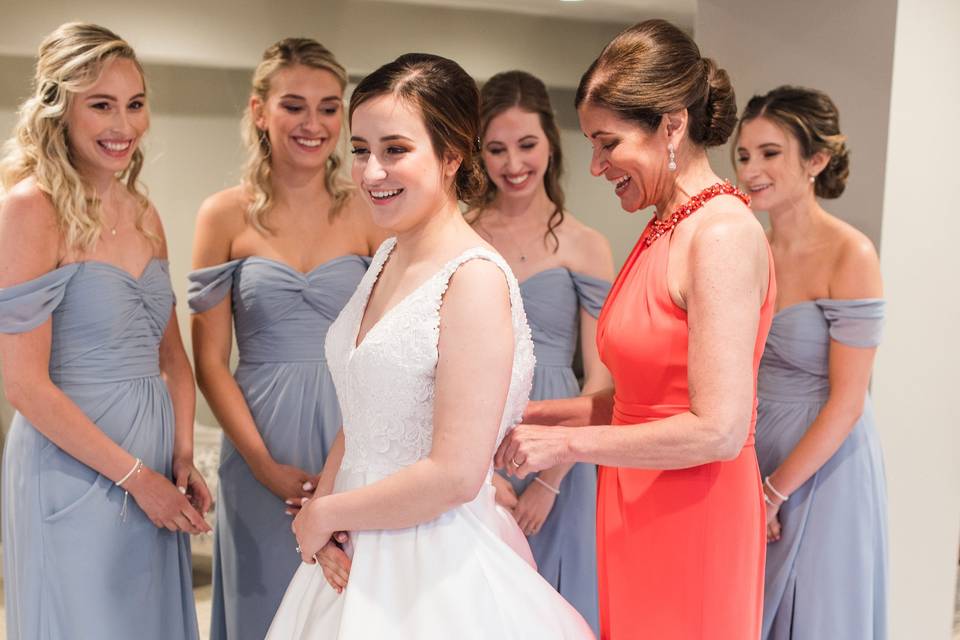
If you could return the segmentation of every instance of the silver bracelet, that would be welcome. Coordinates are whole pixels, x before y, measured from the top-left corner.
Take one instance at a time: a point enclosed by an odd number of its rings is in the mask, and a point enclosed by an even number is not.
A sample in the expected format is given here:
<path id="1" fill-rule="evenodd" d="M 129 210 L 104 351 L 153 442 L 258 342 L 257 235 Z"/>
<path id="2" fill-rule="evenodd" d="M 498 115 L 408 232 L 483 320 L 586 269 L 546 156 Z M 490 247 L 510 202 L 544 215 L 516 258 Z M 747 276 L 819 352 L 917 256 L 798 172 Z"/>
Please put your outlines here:
<path id="1" fill-rule="evenodd" d="M 132 477 L 138 473 L 139 473 L 143 466 L 143 461 L 139 458 L 137 458 L 133 466 L 129 472 L 125 476 L 119 480 L 114 483 L 117 487 L 121 486 Z"/>
<path id="2" fill-rule="evenodd" d="M 767 476 L 764 481 L 765 486 L 769 489 L 771 493 L 783 502 L 786 502 L 789 497 L 781 493 L 773 486 L 770 480 L 770 476 Z"/>
<path id="3" fill-rule="evenodd" d="M 770 507 L 774 507 L 778 506 L 777 504 L 773 502 L 773 501 L 766 492 L 762 492 L 766 504 L 772 506 Z"/>
<path id="4" fill-rule="evenodd" d="M 534 481 L 540 484 L 546 488 L 555 495 L 559 495 L 560 493 L 559 489 L 558 489 L 537 476 L 538 477 L 534 477 Z"/>

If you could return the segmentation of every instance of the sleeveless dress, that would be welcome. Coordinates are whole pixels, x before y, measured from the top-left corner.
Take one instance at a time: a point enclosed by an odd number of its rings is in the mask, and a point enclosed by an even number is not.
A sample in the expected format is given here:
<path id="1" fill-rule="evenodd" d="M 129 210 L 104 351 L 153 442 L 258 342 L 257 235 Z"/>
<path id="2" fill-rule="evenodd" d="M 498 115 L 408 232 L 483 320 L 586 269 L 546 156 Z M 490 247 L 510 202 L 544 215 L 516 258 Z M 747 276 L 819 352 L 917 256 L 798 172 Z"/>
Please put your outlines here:
<path id="1" fill-rule="evenodd" d="M 597 517 L 600 588 L 601 638 L 606 640 L 671 639 L 745 640 L 759 638 L 761 617 L 765 536 L 765 510 L 754 445 L 755 414 L 739 457 L 674 471 L 600 466 Z M 647 247 L 644 240 L 654 227 L 651 221 L 616 279 L 598 323 L 598 352 L 615 380 L 613 425 L 633 425 L 669 417 L 689 410 L 687 313 L 673 302 L 665 279 L 672 231 Z M 754 353 L 754 381 L 773 313 L 776 292 L 771 255 L 767 297 L 762 305 Z"/>
<path id="2" fill-rule="evenodd" d="M 211 309 L 230 293 L 240 361 L 234 375 L 268 451 L 278 463 L 296 466 L 311 474 L 319 473 L 341 424 L 341 416 L 323 350 L 325 332 L 354 291 L 367 268 L 367 259 L 356 255 L 345 255 L 327 262 L 304 274 L 281 262 L 254 256 L 202 269 L 190 273 L 189 303 L 193 314 Z M 220 461 L 214 551 L 211 640 L 262 640 L 279 605 L 283 592 L 300 563 L 292 550 L 296 545 L 285 503 L 257 480 L 246 462 L 224 434 Z"/>
<path id="3" fill-rule="evenodd" d="M 199 637 L 191 584 L 189 535 L 156 527 L 130 496 L 125 502 L 125 491 L 60 449 L 37 430 L 22 414 L 16 413 L 6 442 L 3 459 L 3 566 L 8 640 L 61 640 L 67 638 L 162 640 Z M 159 373 L 159 345 L 175 303 L 166 260 L 153 259 L 138 278 L 106 262 L 90 261 L 65 265 L 35 279 L 0 290 L 0 332 L 11 334 L 31 331 L 53 317 L 49 368 L 51 380 L 112 440 L 157 472 L 172 478 L 174 413 L 167 387 Z"/>
<path id="4" fill-rule="evenodd" d="M 580 334 L 579 311 L 581 307 L 596 319 L 611 287 L 608 281 L 559 267 L 541 271 L 520 283 L 520 291 L 531 330 L 536 360 L 531 401 L 574 397 L 580 395 L 580 387 L 573 370 L 572 365 Z M 550 513 L 539 532 L 528 539 L 539 573 L 559 591 L 586 619 L 595 633 L 600 633 L 596 573 L 596 466 L 579 462 L 566 475 L 558 488 L 560 492 Z M 519 495 L 534 480 L 533 473 L 524 479 L 505 475 Z"/>
<path id="5" fill-rule="evenodd" d="M 479 640 L 521 638 L 581 639 L 594 637 L 584 620 L 530 565 L 529 548 L 511 516 L 495 506 L 491 469 L 477 497 L 432 520 L 407 529 L 352 531 L 346 548 L 353 558 L 349 581 L 342 595 L 329 586 L 317 565 L 302 564 L 292 580 L 267 637 L 272 640 L 364 640 L 383 638 L 427 640 Z M 473 248 L 455 258 L 386 313 L 356 347 L 355 342 L 370 293 L 396 241 L 390 238 L 381 246 L 359 287 L 327 334 L 326 349 L 344 416 L 345 451 L 334 489 L 342 492 L 372 484 L 426 457 L 431 451 L 434 390 L 441 303 L 450 278 L 462 263 L 475 259 L 489 260 L 503 270 L 509 283 L 515 344 L 511 379 L 497 442 L 521 418 L 531 387 L 535 359 L 518 286 L 503 258 L 484 248 Z"/>
<path id="6" fill-rule="evenodd" d="M 886 638 L 887 531 L 886 518 L 886 493 L 882 455 L 869 394 L 862 414 L 837 452 L 781 506 L 779 516 L 782 526 L 782 539 L 767 546 L 763 638 L 774 640 L 815 640 L 831 638 L 874 640 Z M 879 299 L 820 299 L 790 306 L 776 314 L 760 367 L 758 386 L 757 452 L 761 473 L 765 476 L 776 470 L 817 417 L 829 395 L 828 360 L 831 339 L 851 347 L 868 348 L 879 346 L 885 303 Z"/>

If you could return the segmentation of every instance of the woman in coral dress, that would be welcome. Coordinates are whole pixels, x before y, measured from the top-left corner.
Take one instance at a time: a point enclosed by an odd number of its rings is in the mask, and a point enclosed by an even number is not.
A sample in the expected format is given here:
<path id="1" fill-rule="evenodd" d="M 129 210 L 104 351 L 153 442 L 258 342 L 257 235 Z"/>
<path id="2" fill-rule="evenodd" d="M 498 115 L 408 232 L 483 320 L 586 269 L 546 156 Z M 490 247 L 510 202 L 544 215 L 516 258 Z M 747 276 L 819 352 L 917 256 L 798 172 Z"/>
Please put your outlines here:
<path id="1" fill-rule="evenodd" d="M 600 465 L 597 516 L 602 638 L 747 640 L 760 637 L 765 533 L 763 498 L 753 445 L 757 369 L 772 318 L 775 290 L 769 247 L 741 192 L 718 178 L 710 168 L 704 148 L 725 142 L 735 120 L 735 105 L 727 74 L 702 57 L 690 38 L 665 21 L 648 21 L 625 31 L 607 47 L 582 80 L 577 99 L 581 127 L 594 146 L 591 172 L 609 179 L 627 212 L 656 205 L 658 214 L 648 224 L 614 284 L 598 323 L 598 352 L 614 378 L 615 389 L 584 398 L 531 403 L 524 420 L 499 448 L 496 462 L 519 476 L 564 462 L 593 462 Z"/>

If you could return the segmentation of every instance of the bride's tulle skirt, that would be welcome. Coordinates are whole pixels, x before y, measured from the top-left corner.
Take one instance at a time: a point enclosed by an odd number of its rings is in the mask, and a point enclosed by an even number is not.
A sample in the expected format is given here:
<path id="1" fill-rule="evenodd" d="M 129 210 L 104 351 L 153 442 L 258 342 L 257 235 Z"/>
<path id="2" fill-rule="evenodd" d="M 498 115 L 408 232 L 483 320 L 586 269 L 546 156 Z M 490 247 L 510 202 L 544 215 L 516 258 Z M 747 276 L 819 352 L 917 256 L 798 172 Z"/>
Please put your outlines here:
<path id="1" fill-rule="evenodd" d="M 326 581 L 319 566 L 302 564 L 293 577 L 269 631 L 267 640 L 376 640 L 385 639 L 454 640 L 523 639 L 577 640 L 593 638 L 592 632 L 579 613 L 536 572 L 528 544 L 510 514 L 495 505 L 493 486 L 486 482 L 475 500 L 456 508 L 427 523 L 403 530 L 351 532 L 346 550 L 353 560 L 347 587 L 339 595 Z M 340 492 L 367 485 L 381 476 L 342 469 L 338 475 L 336 491 Z"/>

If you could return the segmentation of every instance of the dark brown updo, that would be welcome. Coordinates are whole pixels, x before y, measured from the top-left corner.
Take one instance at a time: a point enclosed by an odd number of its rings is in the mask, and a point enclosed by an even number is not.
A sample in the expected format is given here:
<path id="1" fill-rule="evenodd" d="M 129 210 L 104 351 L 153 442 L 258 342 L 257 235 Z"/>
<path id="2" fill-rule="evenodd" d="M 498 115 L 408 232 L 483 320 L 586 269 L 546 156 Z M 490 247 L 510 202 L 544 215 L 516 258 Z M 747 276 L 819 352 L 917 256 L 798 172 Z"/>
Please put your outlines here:
<path id="1" fill-rule="evenodd" d="M 849 150 L 846 144 L 846 137 L 840 131 L 838 109 L 829 96 L 820 90 L 791 86 L 781 86 L 763 95 L 754 96 L 747 104 L 737 129 L 737 138 L 743 124 L 759 117 L 767 118 L 791 134 L 799 142 L 801 155 L 805 161 L 820 151 L 830 155 L 829 163 L 815 178 L 815 194 L 819 197 L 829 199 L 838 197 L 843 193 L 849 174 Z"/>
<path id="2" fill-rule="evenodd" d="M 479 152 L 480 110 L 480 95 L 475 81 L 453 60 L 430 54 L 408 53 L 381 67 L 361 80 L 352 93 L 349 109 L 350 122 L 356 109 L 365 102 L 377 97 L 392 94 L 414 106 L 420 111 L 437 157 L 442 161 L 448 152 L 461 158 L 461 164 L 455 176 L 454 184 L 457 198 L 472 207 L 479 205 L 486 187 L 486 178 Z"/>
<path id="3" fill-rule="evenodd" d="M 538 115 L 540 124 L 550 147 L 550 161 L 543 178 L 546 195 L 555 208 L 548 220 L 547 229 L 544 239 L 552 238 L 555 252 L 560 246 L 555 230 L 564 220 L 565 196 L 560 182 L 563 172 L 563 162 L 560 133 L 546 87 L 540 79 L 526 72 L 516 70 L 496 74 L 483 85 L 481 92 L 481 139 L 485 137 L 487 129 L 494 118 L 511 108 L 517 107 L 524 111 Z M 488 180 L 483 199 L 484 206 L 492 203 L 498 191 L 492 180 Z"/>
<path id="4" fill-rule="evenodd" d="M 690 140 L 699 146 L 708 147 L 722 145 L 728 140 L 736 124 L 736 107 L 735 96 L 728 74 L 711 59 L 702 57 L 696 43 L 680 29 L 665 20 L 655 19 L 642 22 L 625 30 L 610 42 L 582 77 L 576 95 L 576 106 L 595 104 L 612 110 L 624 119 L 634 121 L 652 131 L 658 127 L 664 114 L 687 108 L 689 118 L 688 131 Z"/>

